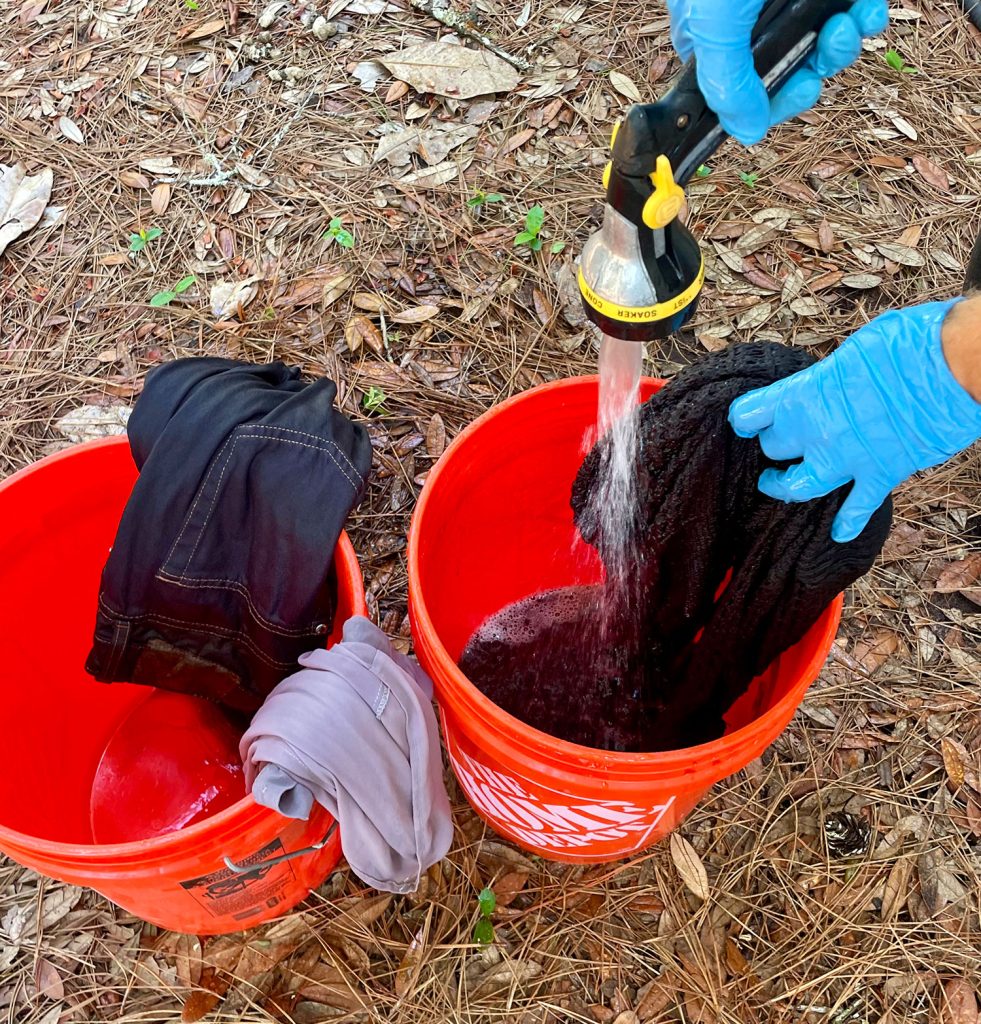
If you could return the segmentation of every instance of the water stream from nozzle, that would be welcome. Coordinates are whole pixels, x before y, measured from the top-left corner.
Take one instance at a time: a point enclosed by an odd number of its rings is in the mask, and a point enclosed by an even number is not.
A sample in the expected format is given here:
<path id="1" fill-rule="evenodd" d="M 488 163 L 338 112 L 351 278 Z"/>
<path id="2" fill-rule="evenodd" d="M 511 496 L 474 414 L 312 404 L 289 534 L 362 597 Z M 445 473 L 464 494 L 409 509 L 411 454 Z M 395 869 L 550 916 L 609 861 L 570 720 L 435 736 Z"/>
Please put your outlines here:
<path id="1" fill-rule="evenodd" d="M 644 350 L 642 343 L 621 340 L 604 334 L 601 341 L 599 361 L 598 437 L 607 439 L 592 501 L 606 573 L 603 619 L 608 622 L 627 613 L 632 605 L 631 592 L 636 560 L 634 550 L 635 540 L 633 528 L 637 498 L 637 455 L 638 439 L 636 410 Z"/>

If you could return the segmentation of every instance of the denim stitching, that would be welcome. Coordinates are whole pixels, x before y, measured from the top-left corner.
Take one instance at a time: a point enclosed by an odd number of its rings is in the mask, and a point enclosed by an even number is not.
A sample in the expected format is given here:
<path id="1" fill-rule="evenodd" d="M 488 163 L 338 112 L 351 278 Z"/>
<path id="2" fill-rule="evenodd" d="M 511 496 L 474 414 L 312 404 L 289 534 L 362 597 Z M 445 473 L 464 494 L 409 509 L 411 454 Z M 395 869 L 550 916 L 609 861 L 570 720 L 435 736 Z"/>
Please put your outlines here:
<path id="1" fill-rule="evenodd" d="M 178 546 L 193 518 L 194 513 L 200 500 L 206 489 L 209 481 L 227 447 L 234 443 L 235 431 L 233 431 L 226 440 L 211 464 L 204 480 L 200 486 L 194 501 L 181 529 L 164 563 L 165 568 L 175 555 Z"/>
<path id="2" fill-rule="evenodd" d="M 321 442 L 333 447 L 344 460 L 363 486 L 364 476 L 359 472 L 343 449 L 333 440 L 293 429 L 274 425 L 258 424 L 249 424 L 249 428 L 287 433 Z"/>
<path id="3" fill-rule="evenodd" d="M 314 445 L 285 438 L 274 438 L 261 434 L 250 434 L 242 433 L 235 437 L 233 448 L 229 455 L 215 488 L 207 516 L 199 529 L 195 544 L 181 572 L 180 579 L 186 579 L 188 570 L 216 506 L 221 484 L 225 471 L 232 460 L 234 453 L 234 447 L 239 441 L 248 439 L 271 440 L 286 444 L 309 448 L 316 451 L 320 451 L 328 456 L 356 492 L 358 487 L 328 448 L 318 445 Z M 247 429 L 254 429 L 250 424 Z M 207 484 L 202 484 L 203 491 Z"/>
<path id="4" fill-rule="evenodd" d="M 107 615 L 124 620 L 130 624 L 138 622 L 164 623 L 207 635 L 216 639 L 241 641 L 247 647 L 261 660 L 271 667 L 278 669 L 294 667 L 296 660 L 278 661 L 271 658 L 261 650 L 249 636 L 239 631 L 227 630 L 222 627 L 212 626 L 206 627 L 200 624 L 155 613 L 147 613 L 136 616 L 127 616 L 117 612 L 105 603 L 100 596 L 99 604 Z"/>
<path id="5" fill-rule="evenodd" d="M 191 589 L 211 589 L 216 586 L 222 589 L 230 589 L 238 591 L 245 597 L 249 611 L 255 620 L 270 631 L 288 637 L 314 635 L 319 622 L 306 627 L 291 628 L 281 626 L 263 617 L 255 605 L 249 589 L 241 582 L 222 579 L 189 579 L 185 577 L 177 577 L 163 569 L 157 573 L 156 578 L 169 584 Z"/>

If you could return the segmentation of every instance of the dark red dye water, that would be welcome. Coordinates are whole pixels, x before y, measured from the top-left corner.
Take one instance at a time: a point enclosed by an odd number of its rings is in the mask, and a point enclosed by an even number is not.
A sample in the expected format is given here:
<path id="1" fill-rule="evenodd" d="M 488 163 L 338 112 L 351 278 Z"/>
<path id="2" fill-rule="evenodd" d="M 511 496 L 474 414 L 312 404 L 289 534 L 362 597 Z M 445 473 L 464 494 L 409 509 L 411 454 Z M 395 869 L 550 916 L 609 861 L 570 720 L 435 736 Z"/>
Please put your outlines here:
<path id="1" fill-rule="evenodd" d="M 644 668 L 630 652 L 642 646 L 633 634 L 605 612 L 603 589 L 598 586 L 578 586 L 538 593 L 508 606 L 485 621 L 469 641 L 460 659 L 460 668 L 481 691 L 503 709 L 531 726 L 567 741 L 614 751 L 642 751 L 648 749 L 645 739 L 650 712 L 643 704 Z"/>

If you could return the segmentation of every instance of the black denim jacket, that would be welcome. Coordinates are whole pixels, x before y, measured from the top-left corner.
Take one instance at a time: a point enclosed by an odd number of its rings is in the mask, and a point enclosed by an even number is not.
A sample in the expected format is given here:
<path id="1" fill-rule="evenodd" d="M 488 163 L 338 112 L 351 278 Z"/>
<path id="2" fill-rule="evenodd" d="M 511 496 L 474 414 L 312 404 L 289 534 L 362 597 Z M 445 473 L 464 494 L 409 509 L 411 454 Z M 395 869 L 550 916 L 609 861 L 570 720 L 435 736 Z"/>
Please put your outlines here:
<path id="1" fill-rule="evenodd" d="M 128 425 L 129 441 L 140 475 L 125 510 L 102 579 L 93 648 L 85 668 L 99 680 L 135 682 L 207 697 L 232 708 L 251 712 L 283 677 L 293 671 L 299 654 L 321 645 L 331 628 L 336 595 L 331 556 L 345 520 L 364 492 L 372 454 L 367 432 L 333 407 L 337 386 L 326 378 L 307 385 L 299 380 L 299 371 L 278 362 L 260 367 L 215 357 L 176 360 L 151 372 Z"/>

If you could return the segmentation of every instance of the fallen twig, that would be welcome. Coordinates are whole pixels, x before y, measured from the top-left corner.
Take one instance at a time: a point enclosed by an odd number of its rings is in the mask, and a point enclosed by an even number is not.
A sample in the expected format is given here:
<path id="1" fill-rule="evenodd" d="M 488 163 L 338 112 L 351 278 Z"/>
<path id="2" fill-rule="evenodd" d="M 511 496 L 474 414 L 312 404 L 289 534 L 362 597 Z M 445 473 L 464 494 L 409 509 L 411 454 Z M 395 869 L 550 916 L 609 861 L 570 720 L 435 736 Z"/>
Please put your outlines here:
<path id="1" fill-rule="evenodd" d="M 529 71 L 532 66 L 528 61 L 505 50 L 484 34 L 471 27 L 466 16 L 458 14 L 450 5 L 449 0 L 409 0 L 412 7 L 424 13 L 460 34 L 478 43 L 521 71 Z"/>

